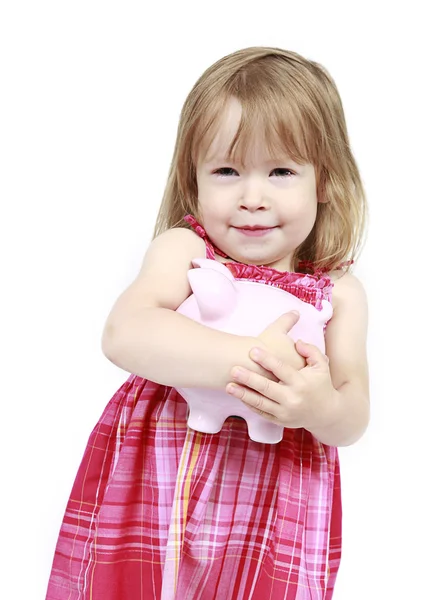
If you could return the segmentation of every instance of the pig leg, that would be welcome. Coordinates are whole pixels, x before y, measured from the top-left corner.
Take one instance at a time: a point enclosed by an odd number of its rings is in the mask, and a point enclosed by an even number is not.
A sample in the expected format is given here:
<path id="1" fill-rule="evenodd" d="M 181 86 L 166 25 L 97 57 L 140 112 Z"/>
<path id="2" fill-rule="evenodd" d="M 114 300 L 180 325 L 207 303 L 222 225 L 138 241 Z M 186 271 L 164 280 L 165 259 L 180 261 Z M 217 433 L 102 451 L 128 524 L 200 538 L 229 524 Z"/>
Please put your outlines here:
<path id="1" fill-rule="evenodd" d="M 219 432 L 229 415 L 229 411 L 218 410 L 214 410 L 214 406 L 210 406 L 208 412 L 203 405 L 198 406 L 197 403 L 188 402 L 189 406 L 189 415 L 187 423 L 190 428 L 200 432 L 213 434 Z"/>
<path id="2" fill-rule="evenodd" d="M 283 437 L 283 432 L 284 428 L 255 415 L 247 419 L 248 431 L 249 437 L 254 441 L 262 443 L 273 444 L 280 442 Z"/>

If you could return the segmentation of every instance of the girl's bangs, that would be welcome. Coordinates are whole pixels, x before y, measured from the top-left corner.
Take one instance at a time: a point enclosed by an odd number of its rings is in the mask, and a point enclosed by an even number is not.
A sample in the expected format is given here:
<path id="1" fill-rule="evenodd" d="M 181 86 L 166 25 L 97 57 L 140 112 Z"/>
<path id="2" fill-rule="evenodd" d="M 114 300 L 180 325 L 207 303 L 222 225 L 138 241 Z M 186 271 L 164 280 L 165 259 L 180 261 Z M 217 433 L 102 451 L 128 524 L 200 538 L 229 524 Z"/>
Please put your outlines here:
<path id="1" fill-rule="evenodd" d="M 313 138 L 309 132 L 299 110 L 293 110 L 292 106 L 281 98 L 265 99 L 259 96 L 253 99 L 235 96 L 242 106 L 242 117 L 237 131 L 228 148 L 227 159 L 244 165 L 253 148 L 260 144 L 265 145 L 268 153 L 272 158 L 290 158 L 299 164 L 311 163 L 315 154 L 314 149 L 308 147 L 308 140 Z M 192 158 L 194 165 L 199 158 L 205 158 L 208 154 L 209 149 L 218 132 L 221 120 L 227 104 L 228 96 L 216 99 L 196 125 L 192 145 Z"/>

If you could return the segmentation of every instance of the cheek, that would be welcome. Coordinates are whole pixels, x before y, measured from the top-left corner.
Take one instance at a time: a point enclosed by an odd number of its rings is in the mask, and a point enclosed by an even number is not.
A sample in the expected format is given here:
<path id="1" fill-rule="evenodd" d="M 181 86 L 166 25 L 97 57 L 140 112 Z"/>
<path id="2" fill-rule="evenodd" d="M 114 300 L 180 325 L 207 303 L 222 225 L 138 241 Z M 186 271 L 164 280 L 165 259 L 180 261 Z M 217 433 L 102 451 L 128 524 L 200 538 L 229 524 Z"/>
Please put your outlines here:
<path id="1" fill-rule="evenodd" d="M 219 190 L 212 187 L 205 187 L 198 191 L 198 205 L 204 216 L 204 218 L 209 218 L 213 219 L 222 216 L 226 215 L 230 205 L 225 194 Z"/>
<path id="2" fill-rule="evenodd" d="M 317 214 L 318 204 L 316 200 L 315 202 L 308 210 L 308 217 L 310 221 L 315 222 Z"/>
<path id="3" fill-rule="evenodd" d="M 317 202 L 306 202 L 294 202 L 291 207 L 286 209 L 284 215 L 286 219 L 288 218 L 297 223 L 307 223 L 315 220 L 317 213 Z"/>
<path id="4" fill-rule="evenodd" d="M 203 225 L 206 230 L 209 231 L 215 230 L 220 222 L 221 212 L 218 208 L 220 204 L 216 202 L 214 198 L 209 198 L 204 196 L 199 198 L 198 203 L 198 207 L 199 215 L 202 220 Z"/>
<path id="5" fill-rule="evenodd" d="M 302 226 L 306 231 L 306 235 L 308 235 L 312 229 L 315 223 L 317 214 L 317 206 L 307 207 L 307 210 L 303 212 L 301 222 L 302 222 Z"/>
<path id="6" fill-rule="evenodd" d="M 208 206 L 212 205 L 215 201 L 217 196 L 217 192 L 213 186 L 209 185 L 205 182 L 198 185 L 198 199 L 199 203 L 203 205 Z"/>

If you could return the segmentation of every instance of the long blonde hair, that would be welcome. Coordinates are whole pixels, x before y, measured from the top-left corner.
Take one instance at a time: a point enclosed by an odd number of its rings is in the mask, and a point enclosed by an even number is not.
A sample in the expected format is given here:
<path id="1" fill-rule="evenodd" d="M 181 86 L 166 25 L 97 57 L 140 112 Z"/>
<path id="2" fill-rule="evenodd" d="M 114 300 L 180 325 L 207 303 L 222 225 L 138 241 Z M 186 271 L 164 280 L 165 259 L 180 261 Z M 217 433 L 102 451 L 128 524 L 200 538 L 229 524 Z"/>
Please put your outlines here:
<path id="1" fill-rule="evenodd" d="M 330 270 L 343 262 L 357 257 L 363 241 L 367 210 L 366 196 L 357 165 L 350 147 L 342 103 L 336 85 L 324 67 L 291 51 L 266 47 L 252 47 L 237 51 L 219 60 L 207 69 L 195 84 L 184 103 L 180 117 L 175 147 L 167 183 L 155 226 L 154 237 L 173 227 L 187 227 L 183 217 L 189 213 L 201 221 L 197 199 L 196 165 L 201 145 L 214 138 L 224 107 L 230 97 L 236 98 L 242 105 L 241 122 L 229 150 L 229 158 L 244 157 L 255 130 L 263 135 L 270 152 L 281 150 L 299 163 L 312 163 L 315 169 L 319 202 L 315 225 L 306 240 L 297 248 L 291 269 L 296 269 L 299 261 L 310 261 L 317 269 Z"/>

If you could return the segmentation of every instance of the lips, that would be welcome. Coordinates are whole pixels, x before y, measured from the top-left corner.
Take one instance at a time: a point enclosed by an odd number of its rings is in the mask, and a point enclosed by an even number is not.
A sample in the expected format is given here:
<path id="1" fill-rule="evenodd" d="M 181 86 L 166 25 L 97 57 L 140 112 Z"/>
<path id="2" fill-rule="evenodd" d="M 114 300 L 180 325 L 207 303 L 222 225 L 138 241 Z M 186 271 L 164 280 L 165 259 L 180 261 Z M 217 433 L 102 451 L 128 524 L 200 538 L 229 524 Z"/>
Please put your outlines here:
<path id="1" fill-rule="evenodd" d="M 276 228 L 274 227 L 270 227 L 262 225 L 249 225 L 251 226 L 236 227 L 237 231 L 241 232 L 241 235 L 253 237 L 260 237 L 268 234 Z"/>
<path id="2" fill-rule="evenodd" d="M 263 229 L 272 229 L 273 227 L 274 226 L 262 225 L 248 225 L 239 227 L 236 228 L 241 229 L 253 231 Z"/>

